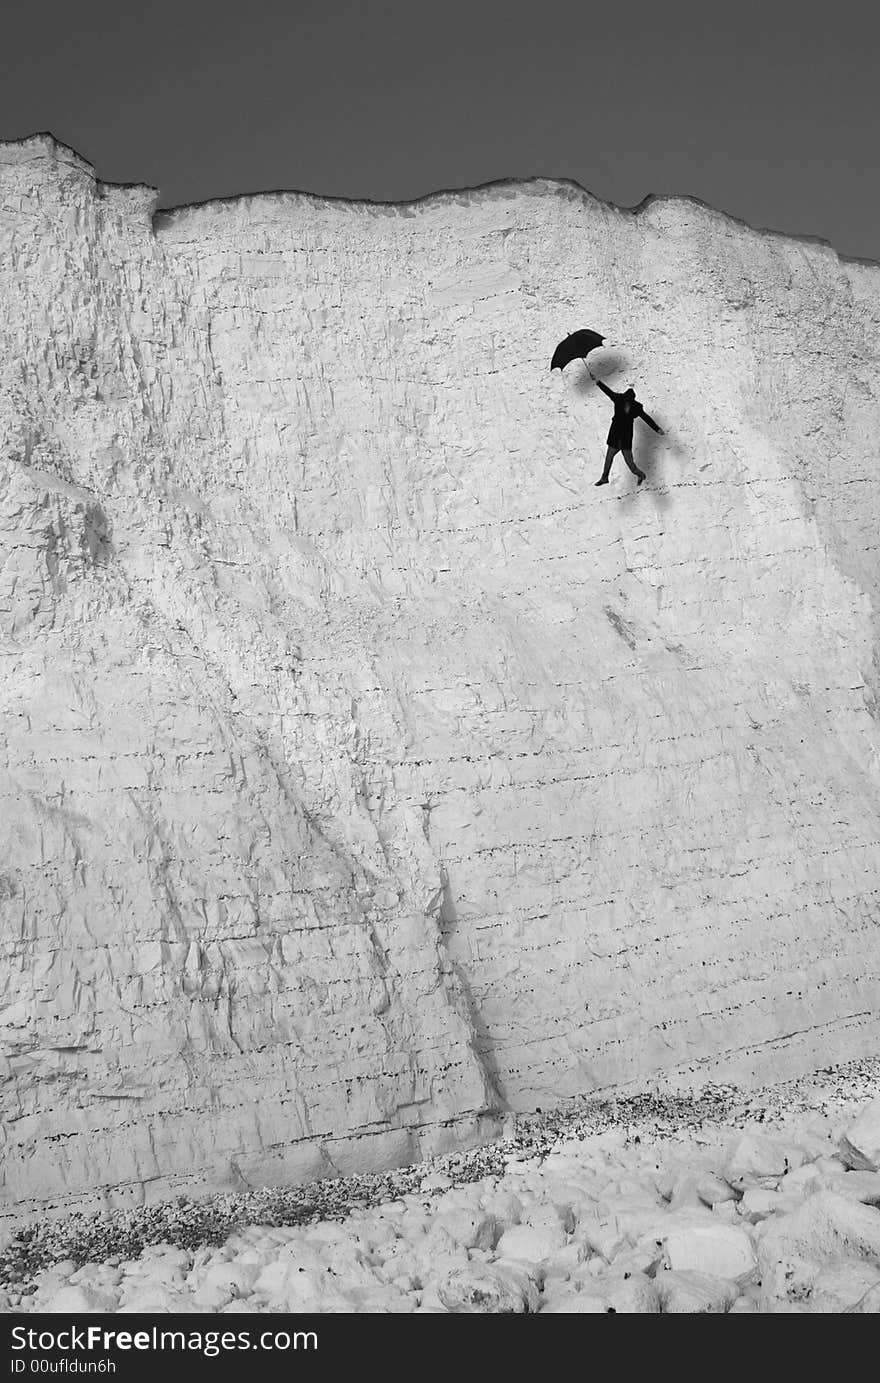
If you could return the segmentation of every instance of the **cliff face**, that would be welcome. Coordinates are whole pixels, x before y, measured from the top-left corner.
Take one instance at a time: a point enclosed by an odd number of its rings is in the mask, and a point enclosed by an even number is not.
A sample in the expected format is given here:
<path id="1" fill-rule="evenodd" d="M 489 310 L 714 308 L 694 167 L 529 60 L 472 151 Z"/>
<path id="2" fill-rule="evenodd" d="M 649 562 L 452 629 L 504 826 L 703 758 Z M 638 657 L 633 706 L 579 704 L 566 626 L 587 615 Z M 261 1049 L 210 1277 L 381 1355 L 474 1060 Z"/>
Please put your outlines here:
<path id="1" fill-rule="evenodd" d="M 3 1173 L 8 1206 L 118 1204 L 200 1186 L 260 1184 L 400 1161 L 484 1135 L 497 1111 L 663 1073 L 673 1080 L 770 1078 L 878 1049 L 880 773 L 876 688 L 880 267 L 840 261 L 829 247 L 757 233 L 693 202 L 661 201 L 624 213 L 562 183 L 503 184 L 407 206 L 332 203 L 300 195 L 266 195 L 153 215 L 150 189 L 105 187 L 73 152 L 43 137 L 0 147 L 0 444 L 0 901 Z M 636 435 L 650 483 L 637 492 L 620 460 L 609 488 L 595 491 L 610 411 L 579 365 L 549 375 L 552 345 L 579 325 L 603 330 L 617 347 L 597 357 L 615 388 L 631 381 L 668 436 Z"/>

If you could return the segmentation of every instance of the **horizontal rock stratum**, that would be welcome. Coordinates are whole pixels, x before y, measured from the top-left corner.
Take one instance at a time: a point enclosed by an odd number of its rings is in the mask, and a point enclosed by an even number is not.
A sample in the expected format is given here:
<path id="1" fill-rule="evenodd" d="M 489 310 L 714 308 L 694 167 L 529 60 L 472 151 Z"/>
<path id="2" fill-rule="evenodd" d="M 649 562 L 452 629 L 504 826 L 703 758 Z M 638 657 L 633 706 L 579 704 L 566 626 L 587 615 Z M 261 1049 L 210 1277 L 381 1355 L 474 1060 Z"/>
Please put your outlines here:
<path id="1" fill-rule="evenodd" d="M 691 200 L 651 200 L 631 213 L 558 181 L 504 183 L 393 206 L 270 193 L 157 213 L 152 189 L 104 185 L 73 151 L 40 136 L 0 147 L 0 655 L 0 897 L 3 1190 L 9 1212 L 136 1203 L 202 1187 L 261 1185 L 396 1163 L 485 1137 L 502 1111 L 647 1078 L 763 1081 L 877 1051 L 880 863 L 877 667 L 880 266 L 841 260 L 828 245 L 757 232 Z M 588 325 L 610 338 L 595 361 L 614 388 L 631 383 L 667 436 L 636 436 L 649 482 L 639 491 L 619 460 L 609 488 L 595 491 L 610 411 L 579 363 L 550 375 L 550 352 L 563 334 Z"/>

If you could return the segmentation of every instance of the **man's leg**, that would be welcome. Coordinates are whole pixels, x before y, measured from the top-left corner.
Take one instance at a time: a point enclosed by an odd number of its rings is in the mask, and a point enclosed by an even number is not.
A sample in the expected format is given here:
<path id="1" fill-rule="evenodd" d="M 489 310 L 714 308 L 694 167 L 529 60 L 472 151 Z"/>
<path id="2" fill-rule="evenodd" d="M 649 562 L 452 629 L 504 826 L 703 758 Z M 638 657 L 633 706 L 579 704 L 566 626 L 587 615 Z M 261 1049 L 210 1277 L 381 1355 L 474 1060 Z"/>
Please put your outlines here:
<path id="1" fill-rule="evenodd" d="M 635 464 L 631 449 L 623 449 L 623 455 L 626 463 L 631 472 L 636 475 L 638 484 L 642 483 L 646 477 L 644 472 Z"/>
<path id="2" fill-rule="evenodd" d="M 602 476 L 594 485 L 598 485 L 607 484 L 609 480 L 609 476 L 613 459 L 616 453 L 616 449 L 608 445 L 606 454 Z"/>

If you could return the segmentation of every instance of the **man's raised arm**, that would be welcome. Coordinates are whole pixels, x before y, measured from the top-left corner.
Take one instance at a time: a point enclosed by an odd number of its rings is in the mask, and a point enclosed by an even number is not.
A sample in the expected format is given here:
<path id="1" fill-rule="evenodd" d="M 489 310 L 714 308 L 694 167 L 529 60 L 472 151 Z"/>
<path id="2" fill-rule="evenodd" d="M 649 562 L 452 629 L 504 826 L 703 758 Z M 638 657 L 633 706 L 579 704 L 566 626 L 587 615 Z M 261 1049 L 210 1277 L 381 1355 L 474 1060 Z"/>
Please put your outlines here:
<path id="1" fill-rule="evenodd" d="M 594 376 L 590 370 L 590 376 L 594 383 L 612 400 L 616 400 L 619 396 L 613 391 L 602 381 Z"/>

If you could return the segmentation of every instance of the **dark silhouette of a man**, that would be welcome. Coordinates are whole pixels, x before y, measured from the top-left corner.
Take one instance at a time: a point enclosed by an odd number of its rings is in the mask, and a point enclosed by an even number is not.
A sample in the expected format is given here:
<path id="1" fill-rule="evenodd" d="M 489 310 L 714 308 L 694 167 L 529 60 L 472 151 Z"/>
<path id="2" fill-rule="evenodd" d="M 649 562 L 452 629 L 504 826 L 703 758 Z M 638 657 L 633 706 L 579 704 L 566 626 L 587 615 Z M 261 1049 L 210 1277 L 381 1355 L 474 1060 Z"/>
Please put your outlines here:
<path id="1" fill-rule="evenodd" d="M 614 413 L 607 439 L 607 449 L 602 477 L 594 484 L 601 485 L 608 483 L 612 462 L 617 452 L 621 450 L 628 468 L 636 476 L 639 486 L 646 479 L 645 473 L 635 464 L 632 451 L 634 420 L 640 418 L 659 434 L 663 436 L 663 429 L 645 412 L 631 387 L 621 394 L 613 391 L 589 371 L 591 379 L 613 402 Z"/>

